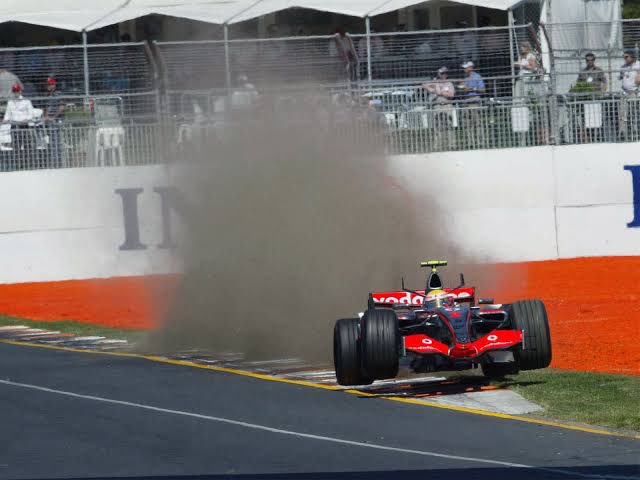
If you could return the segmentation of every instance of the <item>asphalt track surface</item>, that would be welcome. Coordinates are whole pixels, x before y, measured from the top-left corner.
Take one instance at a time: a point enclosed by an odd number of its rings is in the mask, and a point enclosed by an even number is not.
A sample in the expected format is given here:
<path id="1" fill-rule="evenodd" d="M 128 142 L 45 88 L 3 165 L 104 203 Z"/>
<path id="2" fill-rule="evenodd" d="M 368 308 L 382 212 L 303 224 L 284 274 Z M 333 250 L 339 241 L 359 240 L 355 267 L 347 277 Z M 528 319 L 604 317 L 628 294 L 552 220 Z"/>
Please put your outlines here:
<path id="1" fill-rule="evenodd" d="M 348 393 L 268 381 L 226 373 L 129 358 L 0 344 L 0 478 L 82 478 L 91 477 L 274 478 L 330 479 L 417 478 L 437 479 L 640 478 L 640 440 L 602 435 L 354 395 Z"/>

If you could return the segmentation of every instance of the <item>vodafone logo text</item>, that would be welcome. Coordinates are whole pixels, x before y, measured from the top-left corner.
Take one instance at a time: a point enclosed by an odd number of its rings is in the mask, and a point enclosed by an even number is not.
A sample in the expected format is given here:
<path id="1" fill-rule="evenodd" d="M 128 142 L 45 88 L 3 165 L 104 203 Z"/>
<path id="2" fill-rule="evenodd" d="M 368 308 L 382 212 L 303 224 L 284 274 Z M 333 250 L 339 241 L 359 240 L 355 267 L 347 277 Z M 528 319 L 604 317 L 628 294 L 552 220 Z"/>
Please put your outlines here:
<path id="1" fill-rule="evenodd" d="M 387 293 L 373 294 L 374 302 L 378 303 L 393 304 L 416 305 L 422 305 L 425 299 L 421 296 L 413 294 L 409 292 L 403 292 L 391 293 Z M 457 298 L 469 298 L 473 295 L 465 290 L 457 293 L 452 292 L 447 294 L 448 297 L 456 299 Z"/>

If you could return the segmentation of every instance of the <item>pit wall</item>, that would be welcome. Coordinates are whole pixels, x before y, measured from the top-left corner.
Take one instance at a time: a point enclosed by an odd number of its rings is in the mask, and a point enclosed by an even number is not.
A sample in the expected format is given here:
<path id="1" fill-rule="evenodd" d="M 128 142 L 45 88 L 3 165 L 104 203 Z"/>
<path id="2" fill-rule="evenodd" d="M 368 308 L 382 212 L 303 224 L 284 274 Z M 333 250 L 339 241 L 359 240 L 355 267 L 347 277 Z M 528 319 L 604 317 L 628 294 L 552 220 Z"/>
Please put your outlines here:
<path id="1" fill-rule="evenodd" d="M 637 144 L 612 144 L 443 153 L 392 157 L 389 172 L 411 200 L 418 219 L 425 228 L 439 228 L 453 246 L 476 261 L 495 263 L 495 271 L 506 280 L 493 290 L 481 290 L 479 294 L 507 302 L 522 298 L 543 298 L 548 308 L 553 336 L 554 359 L 552 367 L 640 374 L 640 351 L 633 342 L 640 332 L 640 159 Z M 0 179 L 3 207 L 0 216 L 0 314 L 43 320 L 71 319 L 124 328 L 150 328 L 161 315 L 158 298 L 166 299 L 175 288 L 181 266 L 171 254 L 176 217 L 171 213 L 170 172 L 163 166 L 144 166 L 2 173 Z M 437 224 L 427 224 L 435 212 Z"/>

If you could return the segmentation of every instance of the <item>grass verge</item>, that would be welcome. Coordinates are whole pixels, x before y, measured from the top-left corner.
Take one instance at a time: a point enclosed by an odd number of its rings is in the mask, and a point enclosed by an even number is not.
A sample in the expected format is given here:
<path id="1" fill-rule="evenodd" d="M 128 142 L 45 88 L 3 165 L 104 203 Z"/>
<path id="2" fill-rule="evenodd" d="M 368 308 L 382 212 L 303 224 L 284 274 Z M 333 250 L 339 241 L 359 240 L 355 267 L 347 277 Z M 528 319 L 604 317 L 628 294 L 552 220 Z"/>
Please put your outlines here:
<path id="1" fill-rule="evenodd" d="M 64 321 L 42 321 L 28 320 L 14 317 L 0 316 L 0 326 L 12 326 L 23 325 L 32 328 L 37 328 L 67 333 L 71 333 L 78 336 L 103 336 L 112 339 L 123 339 L 136 344 L 146 337 L 146 332 L 141 330 L 129 330 L 112 328 L 91 324 L 68 320 Z"/>
<path id="2" fill-rule="evenodd" d="M 543 415 L 550 418 L 603 426 L 640 432 L 640 376 L 581 372 L 550 369 L 543 370 L 522 372 L 518 375 L 495 383 L 515 391 L 524 397 L 542 406 L 545 410 Z"/>

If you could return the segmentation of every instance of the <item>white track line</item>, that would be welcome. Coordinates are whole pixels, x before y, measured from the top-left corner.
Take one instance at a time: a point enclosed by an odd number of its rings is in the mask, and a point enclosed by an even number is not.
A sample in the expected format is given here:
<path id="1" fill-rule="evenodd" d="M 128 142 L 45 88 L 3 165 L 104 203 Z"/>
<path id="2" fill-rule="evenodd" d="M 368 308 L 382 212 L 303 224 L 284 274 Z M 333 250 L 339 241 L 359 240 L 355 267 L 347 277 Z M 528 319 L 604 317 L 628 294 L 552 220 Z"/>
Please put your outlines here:
<path id="1" fill-rule="evenodd" d="M 518 468 L 532 469 L 570 476 L 585 478 L 608 479 L 633 479 L 638 477 L 628 477 L 582 474 L 578 472 L 548 468 L 536 467 L 529 465 L 479 458 L 451 455 L 434 452 L 393 447 L 377 444 L 346 440 L 338 438 L 311 434 L 281 429 L 224 418 L 171 409 L 167 409 L 154 406 L 95 396 L 81 394 L 34 385 L 4 380 L 0 380 L 0 384 L 50 393 L 81 399 L 142 409 L 157 412 L 196 418 L 204 420 L 234 425 L 247 428 L 303 438 L 359 447 L 393 452 L 448 459 Z"/>

